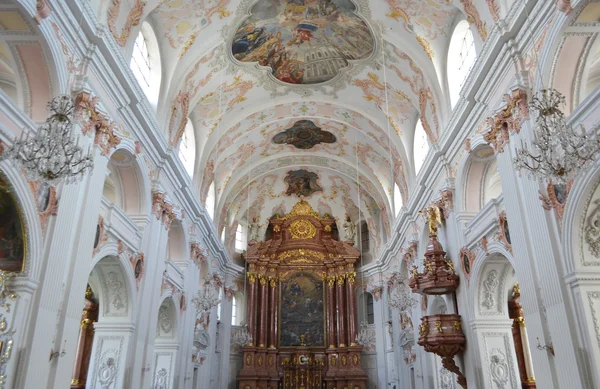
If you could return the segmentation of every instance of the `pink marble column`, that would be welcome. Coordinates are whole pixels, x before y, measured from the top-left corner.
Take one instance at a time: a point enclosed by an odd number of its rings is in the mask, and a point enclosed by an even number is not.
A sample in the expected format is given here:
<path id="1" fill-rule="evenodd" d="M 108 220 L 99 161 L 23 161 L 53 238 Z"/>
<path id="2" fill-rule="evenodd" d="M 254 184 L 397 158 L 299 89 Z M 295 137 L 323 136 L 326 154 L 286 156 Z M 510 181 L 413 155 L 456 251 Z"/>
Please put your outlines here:
<path id="1" fill-rule="evenodd" d="M 346 295 L 347 299 L 348 319 L 348 344 L 352 346 L 356 346 L 357 327 L 356 304 L 355 292 L 354 287 L 355 275 L 351 273 L 347 276 L 346 285 Z"/>
<path id="2" fill-rule="evenodd" d="M 267 275 L 259 275 L 260 291 L 260 311 L 259 336 L 258 347 L 264 348 L 266 344 L 267 338 L 267 332 L 268 328 L 267 323 L 268 303 L 267 282 Z"/>
<path id="3" fill-rule="evenodd" d="M 327 277 L 327 296 L 328 326 L 328 330 L 329 348 L 335 348 L 336 342 L 336 316 L 335 285 L 335 277 Z"/>
<path id="4" fill-rule="evenodd" d="M 269 348 L 275 349 L 278 343 L 277 336 L 277 311 L 278 307 L 277 300 L 277 279 L 273 276 L 269 281 L 270 290 L 269 306 L 269 310 L 270 316 L 269 323 L 270 327 L 269 334 Z"/>
<path id="5" fill-rule="evenodd" d="M 338 347 L 347 347 L 346 340 L 346 326 L 345 303 L 345 294 L 344 285 L 345 281 L 344 276 L 338 274 L 337 279 L 337 319 L 338 341 Z"/>
<path id="6" fill-rule="evenodd" d="M 250 343 L 249 346 L 253 346 L 255 342 L 256 344 L 258 334 L 257 329 L 257 294 L 256 275 L 249 272 L 248 277 L 249 286 L 248 299 L 248 329 L 253 339 L 253 343 Z"/>

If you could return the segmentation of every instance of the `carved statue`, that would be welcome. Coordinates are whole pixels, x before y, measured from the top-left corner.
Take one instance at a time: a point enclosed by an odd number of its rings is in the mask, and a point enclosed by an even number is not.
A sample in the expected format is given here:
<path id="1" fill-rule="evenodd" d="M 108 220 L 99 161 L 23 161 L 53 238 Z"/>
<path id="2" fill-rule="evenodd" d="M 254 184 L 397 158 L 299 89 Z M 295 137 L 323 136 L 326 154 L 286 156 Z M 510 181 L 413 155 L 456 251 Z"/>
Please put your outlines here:
<path id="1" fill-rule="evenodd" d="M 250 223 L 249 228 L 249 241 L 258 241 L 259 237 L 260 225 L 256 217 L 252 219 L 252 223 Z"/>
<path id="2" fill-rule="evenodd" d="M 354 223 L 353 223 L 348 215 L 346 215 L 346 220 L 343 225 L 344 230 L 345 234 L 345 240 L 348 241 L 354 242 L 355 241 L 356 233 L 356 227 Z"/>
<path id="3" fill-rule="evenodd" d="M 426 218 L 430 234 L 431 235 L 437 235 L 438 225 L 442 224 L 441 212 L 439 206 L 433 205 L 421 212 Z"/>

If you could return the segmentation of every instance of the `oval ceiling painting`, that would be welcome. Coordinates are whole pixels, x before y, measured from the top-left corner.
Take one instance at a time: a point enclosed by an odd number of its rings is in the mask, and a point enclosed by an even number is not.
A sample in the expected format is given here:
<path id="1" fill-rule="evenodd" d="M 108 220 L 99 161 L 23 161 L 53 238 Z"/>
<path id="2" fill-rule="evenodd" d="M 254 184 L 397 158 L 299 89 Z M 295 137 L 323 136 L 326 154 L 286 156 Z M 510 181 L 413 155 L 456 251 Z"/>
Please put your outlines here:
<path id="1" fill-rule="evenodd" d="M 375 40 L 367 24 L 355 13 L 356 7 L 351 0 L 259 0 L 252 8 L 249 16 L 236 31 L 231 47 L 233 56 L 240 61 L 250 63 L 256 62 L 263 66 L 269 66 L 274 77 L 282 82 L 292 84 L 318 84 L 332 79 L 353 60 L 368 59 L 373 53 Z"/>

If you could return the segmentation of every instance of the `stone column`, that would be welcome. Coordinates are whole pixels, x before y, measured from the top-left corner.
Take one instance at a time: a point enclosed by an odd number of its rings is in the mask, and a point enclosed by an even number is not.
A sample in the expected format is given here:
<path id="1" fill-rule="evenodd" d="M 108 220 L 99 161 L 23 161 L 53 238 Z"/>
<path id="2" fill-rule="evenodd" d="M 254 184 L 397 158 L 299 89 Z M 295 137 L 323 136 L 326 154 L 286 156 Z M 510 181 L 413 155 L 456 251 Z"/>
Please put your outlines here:
<path id="1" fill-rule="evenodd" d="M 338 341 L 338 347 L 346 347 L 346 328 L 345 305 L 345 297 L 344 284 L 345 279 L 343 275 L 337 275 L 337 319 Z"/>
<path id="2" fill-rule="evenodd" d="M 269 305 L 270 309 L 269 311 L 270 315 L 269 324 L 269 348 L 274 349 L 276 348 L 278 342 L 277 337 L 277 299 L 277 277 L 271 277 L 269 281 L 270 290 L 270 300 Z"/>
<path id="3" fill-rule="evenodd" d="M 98 305 L 86 298 L 80 326 L 79 336 L 78 340 L 71 384 L 71 389 L 80 388 L 85 388 L 90 359 L 91 350 L 94 332 L 93 327 L 93 323 L 97 321 L 97 313 Z"/>
<path id="4" fill-rule="evenodd" d="M 336 305 L 334 289 L 335 285 L 335 277 L 331 276 L 327 278 L 327 308 L 328 312 L 327 314 L 328 332 L 329 348 L 335 348 L 336 344 L 336 314 Z"/>
<path id="5" fill-rule="evenodd" d="M 251 346 L 258 342 L 257 337 L 258 333 L 256 323 L 257 325 L 257 314 L 256 316 L 257 308 L 257 294 L 256 275 L 253 273 L 248 273 L 248 278 L 249 286 L 247 306 L 248 320 L 248 329 L 252 337 L 252 343 L 248 344 Z"/>
<path id="6" fill-rule="evenodd" d="M 356 346 L 357 326 L 356 305 L 355 290 L 354 292 L 355 272 L 351 272 L 347 274 L 346 291 L 346 296 L 348 315 L 348 344 L 351 346 Z"/>
<path id="7" fill-rule="evenodd" d="M 258 347 L 262 348 L 266 348 L 267 336 L 267 328 L 268 330 L 267 322 L 268 304 L 267 281 L 267 276 L 263 274 L 259 275 L 260 289 L 260 311 L 259 336 Z"/>

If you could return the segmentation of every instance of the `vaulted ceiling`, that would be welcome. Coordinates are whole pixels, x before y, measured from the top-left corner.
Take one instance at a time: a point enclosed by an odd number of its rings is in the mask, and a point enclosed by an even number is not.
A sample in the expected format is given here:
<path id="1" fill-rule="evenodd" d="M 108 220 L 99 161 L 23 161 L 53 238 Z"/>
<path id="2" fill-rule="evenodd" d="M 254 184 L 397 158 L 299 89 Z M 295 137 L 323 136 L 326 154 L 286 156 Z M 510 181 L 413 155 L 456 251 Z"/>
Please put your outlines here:
<path id="1" fill-rule="evenodd" d="M 359 208 L 370 227 L 372 236 L 381 246 L 394 220 L 394 186 L 398 185 L 405 203 L 415 182 L 413 140 L 416 121 L 420 119 L 431 143 L 436 142 L 450 114 L 449 102 L 445 72 L 447 50 L 453 26 L 461 19 L 469 20 L 478 46 L 487 38 L 487 29 L 506 5 L 506 0 L 170 0 L 133 1 L 132 11 L 117 11 L 117 24 L 127 23 L 136 9 L 153 28 L 159 43 L 163 73 L 158 113 L 171 143 L 177 146 L 189 117 L 193 125 L 198 149 L 194 179 L 200 199 L 205 202 L 213 181 L 216 192 L 215 222 L 218 230 L 258 216 L 264 228 L 268 217 L 276 213 L 288 212 L 299 199 L 290 186 L 295 185 L 316 210 L 330 213 L 341 224 L 347 212 L 356 222 Z"/>

